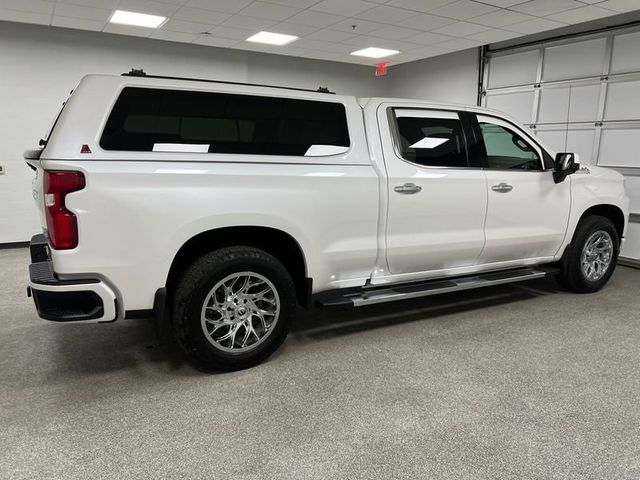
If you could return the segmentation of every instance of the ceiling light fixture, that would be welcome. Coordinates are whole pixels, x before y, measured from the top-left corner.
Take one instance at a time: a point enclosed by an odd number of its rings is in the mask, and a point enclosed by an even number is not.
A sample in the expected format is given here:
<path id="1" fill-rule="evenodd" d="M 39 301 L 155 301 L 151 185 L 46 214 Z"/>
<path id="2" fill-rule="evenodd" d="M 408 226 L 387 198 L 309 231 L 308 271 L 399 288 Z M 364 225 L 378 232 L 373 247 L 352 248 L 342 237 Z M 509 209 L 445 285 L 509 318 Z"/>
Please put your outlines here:
<path id="1" fill-rule="evenodd" d="M 367 57 L 372 58 L 379 58 L 388 57 L 400 53 L 399 51 L 395 50 L 372 47 L 367 48 L 363 49 L 357 51 L 351 52 L 351 55 Z"/>
<path id="2" fill-rule="evenodd" d="M 280 46 L 288 44 L 298 39 L 299 37 L 291 35 L 282 34 L 263 31 L 255 34 L 246 39 L 246 41 Z"/>
<path id="3" fill-rule="evenodd" d="M 150 28 L 157 28 L 163 24 L 167 19 L 167 17 L 121 10 L 116 10 L 110 18 L 110 23 L 143 27 Z"/>

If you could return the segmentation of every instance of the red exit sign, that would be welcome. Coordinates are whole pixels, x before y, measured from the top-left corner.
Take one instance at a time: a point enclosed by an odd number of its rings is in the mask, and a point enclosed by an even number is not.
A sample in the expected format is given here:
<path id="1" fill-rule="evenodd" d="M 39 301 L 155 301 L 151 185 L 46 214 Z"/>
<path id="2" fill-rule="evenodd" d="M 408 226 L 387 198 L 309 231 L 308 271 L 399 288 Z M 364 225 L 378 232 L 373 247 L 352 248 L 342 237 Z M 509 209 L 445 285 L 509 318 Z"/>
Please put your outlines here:
<path id="1" fill-rule="evenodd" d="M 388 67 L 388 63 L 380 63 L 376 65 L 375 75 L 378 77 L 383 76 L 387 75 Z"/>

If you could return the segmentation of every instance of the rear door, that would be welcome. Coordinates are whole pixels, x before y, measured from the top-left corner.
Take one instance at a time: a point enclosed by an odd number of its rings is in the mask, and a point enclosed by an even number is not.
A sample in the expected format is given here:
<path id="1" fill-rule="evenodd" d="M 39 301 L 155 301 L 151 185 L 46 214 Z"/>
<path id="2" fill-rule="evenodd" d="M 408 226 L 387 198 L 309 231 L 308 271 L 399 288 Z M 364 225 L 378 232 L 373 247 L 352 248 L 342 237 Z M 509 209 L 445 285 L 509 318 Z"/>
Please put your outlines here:
<path id="1" fill-rule="evenodd" d="M 486 177 L 483 170 L 469 167 L 468 148 L 472 146 L 470 140 L 466 138 L 463 120 L 457 111 L 413 108 L 398 108 L 388 107 L 378 113 L 379 124 L 391 128 L 392 142 L 383 141 L 383 153 L 387 174 L 388 204 L 386 231 L 387 263 L 392 274 L 407 274 L 476 265 L 484 245 L 484 225 L 487 203 Z"/>
<path id="2" fill-rule="evenodd" d="M 474 164 L 485 168 L 488 185 L 488 206 L 485 230 L 486 244 L 480 259 L 482 263 L 489 263 L 553 257 L 562 244 L 566 231 L 570 207 L 570 181 L 554 183 L 550 158 L 536 143 L 517 127 L 504 119 L 488 115 L 472 115 L 475 130 L 484 141 L 471 160 Z"/>

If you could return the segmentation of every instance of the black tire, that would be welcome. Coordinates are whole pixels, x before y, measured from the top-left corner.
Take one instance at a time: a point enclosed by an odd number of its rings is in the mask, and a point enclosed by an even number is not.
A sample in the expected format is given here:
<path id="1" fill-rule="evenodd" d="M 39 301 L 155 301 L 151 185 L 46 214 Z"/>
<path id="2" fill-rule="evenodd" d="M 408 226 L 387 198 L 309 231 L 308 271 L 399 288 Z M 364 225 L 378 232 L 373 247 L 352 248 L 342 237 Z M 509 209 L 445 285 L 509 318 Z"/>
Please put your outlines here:
<path id="1" fill-rule="evenodd" d="M 197 365 L 206 369 L 230 371 L 248 368 L 263 361 L 279 348 L 287 336 L 296 305 L 295 287 L 289 273 L 277 259 L 264 251 L 251 247 L 236 246 L 224 248 L 205 254 L 186 268 L 177 282 L 173 297 L 172 312 L 174 333 L 179 344 L 190 360 Z M 228 276 L 241 272 L 252 272 L 262 276 L 272 283 L 279 298 L 279 314 L 269 329 L 269 334 L 257 345 L 246 351 L 240 349 L 236 352 L 224 350 L 209 340 L 203 329 L 201 315 L 204 303 L 214 286 Z"/>
<path id="2" fill-rule="evenodd" d="M 608 218 L 594 215 L 583 218 L 578 224 L 571 243 L 567 248 L 561 261 L 561 272 L 558 276 L 559 281 L 566 289 L 579 293 L 590 293 L 598 291 L 606 284 L 614 272 L 619 252 L 620 241 L 616 228 Z M 612 241 L 613 253 L 608 267 L 603 276 L 595 280 L 588 279 L 583 271 L 581 261 L 582 254 L 586 243 L 592 235 L 599 231 L 608 233 Z"/>

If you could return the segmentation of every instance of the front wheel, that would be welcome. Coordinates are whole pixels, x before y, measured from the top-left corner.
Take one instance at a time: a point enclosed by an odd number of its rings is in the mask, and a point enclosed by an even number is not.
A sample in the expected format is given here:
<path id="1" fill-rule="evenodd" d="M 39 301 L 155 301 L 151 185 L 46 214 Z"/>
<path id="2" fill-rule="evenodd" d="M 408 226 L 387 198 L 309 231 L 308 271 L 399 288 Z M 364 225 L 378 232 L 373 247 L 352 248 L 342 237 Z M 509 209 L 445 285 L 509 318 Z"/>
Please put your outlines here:
<path id="1" fill-rule="evenodd" d="M 591 293 L 599 290 L 606 284 L 613 273 L 616 266 L 620 243 L 617 230 L 610 220 L 601 216 L 590 216 L 581 220 L 576 229 L 573 240 L 567 248 L 562 260 L 562 271 L 558 278 L 561 283 L 570 290 L 581 293 Z"/>
<path id="2" fill-rule="evenodd" d="M 295 288 L 288 272 L 278 260 L 264 251 L 250 247 L 227 247 L 207 254 L 197 260 L 184 271 L 175 290 L 173 305 L 174 329 L 178 342 L 191 360 L 195 363 L 206 368 L 220 370 L 236 370 L 249 367 L 263 361 L 279 347 L 286 337 L 295 308 Z"/>

